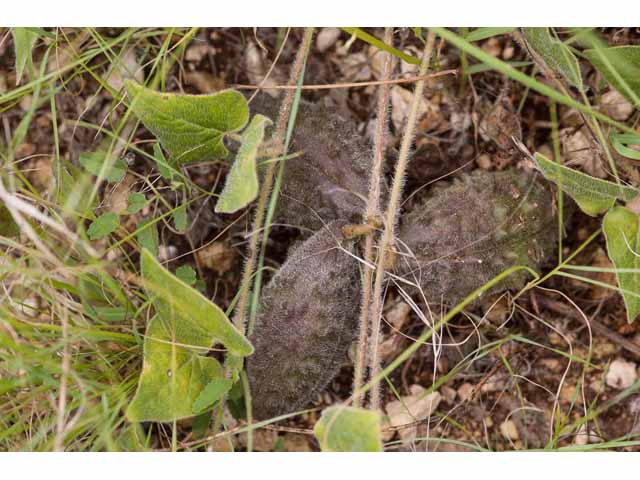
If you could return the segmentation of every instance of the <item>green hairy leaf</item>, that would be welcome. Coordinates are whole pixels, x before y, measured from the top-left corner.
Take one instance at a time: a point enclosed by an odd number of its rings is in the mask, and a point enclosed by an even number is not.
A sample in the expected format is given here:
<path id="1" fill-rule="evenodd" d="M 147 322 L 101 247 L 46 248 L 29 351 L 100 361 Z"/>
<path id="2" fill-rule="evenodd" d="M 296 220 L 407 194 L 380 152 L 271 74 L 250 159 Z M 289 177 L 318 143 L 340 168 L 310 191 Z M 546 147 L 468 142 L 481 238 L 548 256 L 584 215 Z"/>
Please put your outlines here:
<path id="1" fill-rule="evenodd" d="M 137 192 L 133 192 L 129 194 L 127 204 L 127 213 L 134 214 L 138 212 L 143 209 L 146 203 L 146 198 L 144 194 Z"/>
<path id="2" fill-rule="evenodd" d="M 327 452 L 379 452 L 383 451 L 381 436 L 381 415 L 377 412 L 354 407 L 332 406 L 323 411 L 320 419 L 314 427 L 314 434 L 318 440 L 322 451 Z"/>
<path id="3" fill-rule="evenodd" d="M 610 84 L 637 107 L 640 107 L 640 46 L 621 46 L 617 47 L 592 49 L 583 51 L 585 55 Z"/>
<path id="4" fill-rule="evenodd" d="M 159 253 L 159 238 L 158 231 L 153 219 L 146 218 L 139 221 L 136 230 L 138 230 L 136 237 L 141 249 L 146 249 L 155 257 L 157 257 Z"/>
<path id="5" fill-rule="evenodd" d="M 20 82 L 25 69 L 31 70 L 33 64 L 32 57 L 32 53 L 33 47 L 38 38 L 38 34 L 29 28 L 23 27 L 16 27 L 11 29 L 15 47 L 15 58 L 16 80 L 16 85 L 20 83 Z"/>
<path id="6" fill-rule="evenodd" d="M 157 314 L 148 324 L 144 342 L 143 367 L 135 396 L 126 413 L 129 420 L 133 422 L 149 421 L 166 422 L 194 416 L 193 404 L 207 384 L 217 378 L 223 378 L 223 368 L 216 359 L 202 355 L 206 351 L 209 338 L 204 331 L 189 328 L 182 325 L 182 319 L 177 315 L 173 318 L 167 319 Z"/>
<path id="7" fill-rule="evenodd" d="M 87 230 L 88 237 L 92 240 L 98 240 L 114 232 L 119 227 L 120 223 L 118 215 L 113 212 L 106 212 L 98 217 L 92 222 Z"/>
<path id="8" fill-rule="evenodd" d="M 175 229 L 180 233 L 184 233 L 186 230 L 188 222 L 187 213 L 187 204 L 180 204 L 177 208 L 172 215 L 173 220 Z"/>
<path id="9" fill-rule="evenodd" d="M 131 108 L 144 124 L 158 139 L 171 156 L 171 161 L 177 164 L 212 160 L 225 157 L 228 152 L 223 142 L 225 134 L 238 131 L 245 126 L 249 118 L 249 111 L 247 101 L 241 93 L 233 90 L 226 90 L 208 95 L 184 95 L 158 92 L 142 86 L 128 79 L 125 84 L 131 103 Z"/>
<path id="10" fill-rule="evenodd" d="M 603 229 L 606 239 L 608 253 L 616 269 L 621 269 L 615 273 L 623 296 L 627 312 L 628 323 L 632 323 L 640 312 L 640 230 L 639 226 L 640 222 L 637 214 L 625 207 L 618 206 L 610 210 L 605 216 L 603 222 Z"/>
<path id="11" fill-rule="evenodd" d="M 153 149 L 154 154 L 153 156 L 157 167 L 160 174 L 164 179 L 169 181 L 173 180 L 174 175 L 173 168 L 169 163 L 166 158 L 159 143 L 155 143 Z"/>
<path id="12" fill-rule="evenodd" d="M 547 66 L 555 72 L 560 72 L 572 85 L 580 87 L 582 84 L 582 80 L 578 60 L 568 46 L 554 37 L 550 32 L 548 27 L 529 27 L 522 30 L 529 48 L 543 60 Z"/>
<path id="13" fill-rule="evenodd" d="M 97 151 L 99 152 L 89 152 L 81 153 L 79 159 L 80 164 L 90 173 L 96 176 L 99 176 L 104 168 L 103 177 L 110 183 L 116 183 L 120 181 L 124 178 L 128 167 L 125 161 L 121 159 L 117 159 L 110 165 L 104 165 L 109 161 L 105 152 Z"/>
<path id="14" fill-rule="evenodd" d="M 258 149 L 264 138 L 265 128 L 273 122 L 266 117 L 257 113 L 243 134 L 242 142 L 235 161 L 227 177 L 226 183 L 214 210 L 218 213 L 233 213 L 245 207 L 255 199 L 258 193 L 258 179 L 256 161 Z"/>
<path id="15" fill-rule="evenodd" d="M 232 385 L 232 380 L 225 378 L 216 378 L 207 384 L 195 401 L 193 405 L 193 412 L 201 412 L 215 404 L 218 400 L 230 390 Z"/>
<path id="16" fill-rule="evenodd" d="M 176 269 L 175 274 L 177 278 L 178 278 L 188 285 L 191 286 L 195 285 L 197 278 L 196 272 L 191 266 L 187 265 L 182 265 Z"/>
<path id="17" fill-rule="evenodd" d="M 143 366 L 136 394 L 127 411 L 128 420 L 136 422 L 145 421 L 167 422 L 195 415 L 194 404 L 198 399 L 197 407 L 205 404 L 213 395 L 206 392 L 203 400 L 199 400 L 205 388 L 214 380 L 223 378 L 223 368 L 215 359 L 205 356 L 215 342 L 220 342 L 232 353 L 239 356 L 250 355 L 253 350 L 251 344 L 234 327 L 220 308 L 165 269 L 160 264 L 147 250 L 142 250 L 141 269 L 146 288 L 157 314 L 148 325 L 144 343 Z"/>
<path id="18" fill-rule="evenodd" d="M 571 196 L 585 213 L 591 216 L 595 216 L 604 212 L 614 206 L 616 200 L 629 201 L 638 195 L 640 191 L 634 188 L 620 185 L 590 176 L 559 164 L 548 159 L 539 153 L 535 153 L 534 157 L 540 170 L 547 179 L 556 183 L 566 193 Z"/>

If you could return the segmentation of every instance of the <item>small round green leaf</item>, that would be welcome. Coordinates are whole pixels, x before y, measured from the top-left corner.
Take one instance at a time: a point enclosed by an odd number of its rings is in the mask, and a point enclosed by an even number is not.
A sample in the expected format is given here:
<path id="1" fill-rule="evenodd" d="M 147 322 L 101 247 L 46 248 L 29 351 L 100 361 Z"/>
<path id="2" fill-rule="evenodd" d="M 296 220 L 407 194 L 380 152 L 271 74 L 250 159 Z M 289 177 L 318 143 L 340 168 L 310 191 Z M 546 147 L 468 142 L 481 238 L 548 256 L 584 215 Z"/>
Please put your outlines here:
<path id="1" fill-rule="evenodd" d="M 129 193 L 128 200 L 127 209 L 127 213 L 134 214 L 138 212 L 143 209 L 146 203 L 146 197 L 141 193 L 137 192 Z"/>
<path id="2" fill-rule="evenodd" d="M 322 451 L 327 452 L 379 452 L 383 451 L 381 436 L 381 416 L 379 412 L 352 407 L 332 406 L 323 411 L 320 420 L 315 424 L 314 434 L 318 440 Z"/>
<path id="3" fill-rule="evenodd" d="M 120 223 L 118 215 L 113 212 L 107 212 L 96 218 L 90 225 L 87 231 L 87 234 L 91 240 L 98 240 L 114 232 L 119 227 Z"/>

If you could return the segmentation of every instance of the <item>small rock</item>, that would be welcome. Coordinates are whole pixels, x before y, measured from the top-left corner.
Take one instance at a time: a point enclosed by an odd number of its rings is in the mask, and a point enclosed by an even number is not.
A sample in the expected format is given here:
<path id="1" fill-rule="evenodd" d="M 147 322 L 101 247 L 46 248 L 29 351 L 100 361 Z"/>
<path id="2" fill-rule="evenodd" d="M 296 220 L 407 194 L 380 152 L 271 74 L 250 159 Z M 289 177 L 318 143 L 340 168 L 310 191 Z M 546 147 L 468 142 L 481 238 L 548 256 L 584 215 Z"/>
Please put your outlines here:
<path id="1" fill-rule="evenodd" d="M 412 92 L 395 84 L 391 89 L 392 121 L 397 131 L 401 131 L 405 124 L 411 107 L 411 103 L 413 100 L 413 92 Z M 418 119 L 424 115 L 427 111 L 426 101 L 422 99 L 418 108 Z"/>
<path id="2" fill-rule="evenodd" d="M 492 163 L 491 158 L 488 154 L 484 153 L 477 158 L 476 162 L 479 168 L 480 168 L 484 170 L 488 170 L 492 167 Z"/>
<path id="3" fill-rule="evenodd" d="M 401 301 L 389 309 L 385 316 L 388 323 L 392 325 L 396 330 L 401 330 L 405 323 L 411 310 L 410 305 L 403 301 Z"/>
<path id="4" fill-rule="evenodd" d="M 488 378 L 486 382 L 481 386 L 480 391 L 484 393 L 489 393 L 499 391 L 504 391 L 506 387 L 506 381 L 502 378 L 497 375 L 493 375 Z"/>
<path id="5" fill-rule="evenodd" d="M 605 385 L 604 379 L 602 377 L 598 377 L 589 383 L 589 387 L 595 392 L 599 394 L 600 394 L 604 391 Z"/>
<path id="6" fill-rule="evenodd" d="M 258 429 L 260 430 L 254 430 L 253 435 L 253 450 L 260 452 L 272 452 L 278 438 L 278 433 L 273 430 Z"/>
<path id="7" fill-rule="evenodd" d="M 500 44 L 500 40 L 496 37 L 492 37 L 484 42 L 481 47 L 483 51 L 492 56 L 497 57 L 501 56 L 502 48 Z"/>
<path id="8" fill-rule="evenodd" d="M 506 295 L 491 296 L 482 304 L 485 311 L 484 317 L 493 324 L 498 326 L 504 324 L 508 319 L 512 312 L 509 300 Z"/>
<path id="9" fill-rule="evenodd" d="M 197 70 L 195 71 L 185 73 L 185 82 L 192 85 L 201 93 L 207 94 L 221 90 L 225 88 L 224 82 L 221 78 L 213 76 L 211 73 Z"/>
<path id="10" fill-rule="evenodd" d="M 572 167 L 579 166 L 588 174 L 600 178 L 605 178 L 607 173 L 603 165 L 603 160 L 600 153 L 585 132 L 586 127 L 581 129 L 568 128 L 564 129 L 560 132 L 563 154 L 563 159 L 566 166 Z"/>
<path id="11" fill-rule="evenodd" d="M 458 394 L 458 392 L 454 389 L 448 386 L 443 386 L 441 390 L 445 401 L 450 404 L 454 404 L 453 403 Z"/>
<path id="12" fill-rule="evenodd" d="M 586 425 L 582 425 L 579 429 L 574 438 L 574 444 L 579 446 L 583 446 L 592 443 L 597 443 L 601 441 L 598 435 L 593 431 L 587 429 Z"/>
<path id="13" fill-rule="evenodd" d="M 502 55 L 503 60 L 507 61 L 513 58 L 515 52 L 515 48 L 512 46 L 508 46 L 503 50 Z"/>
<path id="14" fill-rule="evenodd" d="M 285 451 L 290 452 L 311 452 L 312 450 L 309 444 L 307 437 L 301 434 L 287 433 L 284 437 L 283 443 Z"/>
<path id="15" fill-rule="evenodd" d="M 409 63 L 402 61 L 400 65 L 401 72 L 403 76 L 408 76 L 417 75 L 419 69 L 419 65 Z M 404 53 L 417 58 L 421 57 L 421 51 L 414 46 L 409 46 L 403 50 Z"/>
<path id="16" fill-rule="evenodd" d="M 133 49 L 129 49 L 112 66 L 106 78 L 107 84 L 114 90 L 119 91 L 123 88 L 125 79 L 135 79 L 137 82 L 142 83 L 144 79 L 144 72 L 137 60 Z"/>
<path id="17" fill-rule="evenodd" d="M 372 74 L 369 60 L 366 54 L 362 52 L 359 52 L 348 55 L 339 65 L 340 70 L 347 81 L 352 82 L 365 81 L 370 79 Z"/>
<path id="18" fill-rule="evenodd" d="M 368 51 L 370 59 L 371 67 L 372 74 L 375 79 L 381 79 L 383 72 L 383 66 L 387 53 L 383 51 L 376 47 L 370 46 Z M 398 58 L 392 55 L 391 60 L 391 72 L 393 72 L 398 62 Z M 404 65 L 406 62 L 403 62 Z"/>
<path id="19" fill-rule="evenodd" d="M 177 254 L 178 250 L 176 246 L 172 245 L 160 245 L 159 247 L 158 260 L 162 261 L 166 261 L 174 258 Z"/>
<path id="20" fill-rule="evenodd" d="M 609 369 L 606 375 L 606 384 L 611 387 L 622 390 L 631 386 L 638 378 L 637 371 L 637 367 L 635 363 L 621 359 L 616 359 L 610 364 Z"/>
<path id="21" fill-rule="evenodd" d="M 518 430 L 514 422 L 510 420 L 506 420 L 500 424 L 500 431 L 503 436 L 508 439 L 514 441 L 519 439 L 519 435 Z"/>
<path id="22" fill-rule="evenodd" d="M 601 108 L 603 113 L 604 113 L 613 119 L 619 121 L 624 121 L 628 119 L 633 112 L 634 109 L 631 103 L 626 100 L 617 90 L 612 89 L 604 94 L 601 99 Z"/>
<path id="23" fill-rule="evenodd" d="M 39 191 L 44 192 L 48 191 L 53 181 L 53 172 L 52 167 L 53 157 L 48 156 L 38 158 L 33 161 L 27 175 L 31 182 Z"/>
<path id="24" fill-rule="evenodd" d="M 380 358 L 384 361 L 391 360 L 396 357 L 400 351 L 404 349 L 405 337 L 396 333 L 392 332 L 389 337 L 383 340 L 380 345 L 379 352 Z"/>
<path id="25" fill-rule="evenodd" d="M 187 50 L 185 54 L 185 60 L 189 62 L 199 63 L 204 57 L 210 53 L 215 55 L 215 49 L 211 46 L 205 42 L 199 41 L 201 42 L 194 42 Z"/>
<path id="26" fill-rule="evenodd" d="M 271 71 L 269 77 L 265 78 L 268 70 L 263 52 L 255 42 L 249 41 L 245 54 L 245 66 L 250 82 L 255 85 L 261 85 L 264 87 L 272 87 L 278 85 L 278 79 L 280 75 L 279 70 L 275 69 Z M 275 99 L 279 94 L 277 90 L 270 89 L 266 89 L 265 92 Z"/>
<path id="27" fill-rule="evenodd" d="M 562 367 L 562 366 L 561 362 L 557 359 L 553 358 L 546 358 L 540 360 L 540 364 L 551 371 L 551 372 L 558 373 Z"/>
<path id="28" fill-rule="evenodd" d="M 23 111 L 28 111 L 31 106 L 33 98 L 32 95 L 23 95 L 19 103 L 20 107 Z"/>
<path id="29" fill-rule="evenodd" d="M 474 386 L 470 383 L 466 382 L 459 387 L 457 391 L 458 395 L 462 401 L 466 401 L 471 398 L 471 396 L 474 390 Z"/>
<path id="30" fill-rule="evenodd" d="M 335 44 L 341 33 L 341 31 L 339 28 L 331 27 L 325 27 L 320 30 L 316 39 L 316 47 L 319 52 L 323 53 Z"/>
<path id="31" fill-rule="evenodd" d="M 386 411 L 389 417 L 389 421 L 392 426 L 397 427 L 403 426 L 421 420 L 428 418 L 437 408 L 442 398 L 441 394 L 436 391 L 429 394 L 425 395 L 426 389 L 419 385 L 412 385 L 410 388 L 411 395 L 389 403 L 386 406 Z M 407 440 L 417 437 L 417 425 L 410 427 L 399 429 L 399 435 L 403 440 Z"/>
<path id="32" fill-rule="evenodd" d="M 576 392 L 576 385 L 566 385 L 561 389 L 560 396 L 560 402 L 563 404 L 570 404 L 574 402 L 580 402 L 581 395 L 580 392 Z"/>
<path id="33" fill-rule="evenodd" d="M 132 187 L 136 180 L 136 179 L 133 175 L 127 174 L 122 181 L 117 184 L 113 189 L 106 191 L 104 205 L 108 211 L 113 212 L 118 214 L 122 214 L 126 212 L 128 207 L 128 198 L 132 191 Z"/>

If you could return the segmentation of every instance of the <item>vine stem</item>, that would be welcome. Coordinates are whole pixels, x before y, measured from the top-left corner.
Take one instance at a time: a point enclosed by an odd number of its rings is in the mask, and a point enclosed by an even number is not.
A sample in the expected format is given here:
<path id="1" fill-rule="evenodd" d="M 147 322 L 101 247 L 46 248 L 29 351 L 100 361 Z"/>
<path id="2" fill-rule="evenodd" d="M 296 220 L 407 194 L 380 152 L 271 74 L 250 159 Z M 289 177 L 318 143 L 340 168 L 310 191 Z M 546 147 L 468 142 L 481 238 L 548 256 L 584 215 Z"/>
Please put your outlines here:
<path id="1" fill-rule="evenodd" d="M 385 51 L 381 83 L 378 93 L 378 108 L 377 112 L 372 169 L 370 177 L 370 182 L 366 214 L 363 223 L 367 223 L 380 216 L 380 194 L 384 160 L 386 138 L 388 131 L 388 125 L 390 94 L 390 84 L 387 80 L 391 77 L 392 61 L 392 55 Z M 362 407 L 364 399 L 361 392 L 363 384 L 368 345 L 370 322 L 369 317 L 373 271 L 367 266 L 364 271 L 361 300 L 357 354 L 354 371 L 353 396 L 354 407 Z M 370 234 L 365 237 L 364 252 L 365 265 L 373 265 L 373 256 L 374 236 Z M 392 47 L 393 28 L 386 26 L 385 31 L 384 42 Z"/>
<path id="2" fill-rule="evenodd" d="M 420 80 L 415 85 L 414 94 L 405 132 L 403 136 L 385 217 L 384 230 L 378 245 L 378 253 L 371 311 L 371 339 L 369 343 L 371 351 L 369 364 L 370 376 L 374 381 L 374 387 L 371 391 L 371 409 L 377 411 L 380 407 L 380 401 L 379 374 L 380 370 L 379 351 L 380 330 L 383 300 L 383 283 L 388 249 L 393 246 L 395 235 L 396 218 L 403 190 L 404 179 L 409 160 L 409 155 L 414 137 L 420 103 L 423 99 L 425 80 Z M 418 75 L 422 77 L 426 74 L 432 54 L 436 36 L 434 30 L 429 30 Z"/>
<path id="3" fill-rule="evenodd" d="M 233 323 L 240 332 L 245 332 L 245 323 L 247 304 L 250 291 L 250 285 L 257 259 L 260 234 L 265 215 L 266 208 L 278 164 L 274 162 L 268 164 L 260 191 L 249 243 L 249 255 L 244 267 L 240 290 L 240 297 L 235 311 Z M 286 90 L 281 107 L 273 136 L 274 156 L 280 156 L 284 148 L 285 138 L 289 115 L 296 90 Z M 295 86 L 304 65 L 307 52 L 310 48 L 313 34 L 313 28 L 306 28 L 303 39 L 291 68 L 288 85 Z"/>
<path id="4" fill-rule="evenodd" d="M 261 186 L 249 243 L 249 255 L 244 267 L 240 288 L 240 294 L 233 321 L 235 327 L 242 333 L 246 334 L 246 313 L 249 296 L 251 290 L 250 286 L 257 260 L 262 226 L 265 219 L 267 204 L 269 200 L 277 169 L 280 162 L 272 162 L 267 165 L 263 182 Z M 292 90 L 287 90 L 283 99 L 272 140 L 273 150 L 273 157 L 280 157 L 285 149 L 286 133 L 290 114 L 296 91 Z M 310 49 L 314 28 L 305 28 L 303 39 L 291 68 L 288 85 L 296 85 L 305 65 L 307 54 Z M 242 377 L 247 403 L 247 422 L 250 426 L 253 423 L 250 392 L 247 377 Z M 253 443 L 253 430 L 248 430 L 247 435 L 247 450 L 251 451 Z"/>

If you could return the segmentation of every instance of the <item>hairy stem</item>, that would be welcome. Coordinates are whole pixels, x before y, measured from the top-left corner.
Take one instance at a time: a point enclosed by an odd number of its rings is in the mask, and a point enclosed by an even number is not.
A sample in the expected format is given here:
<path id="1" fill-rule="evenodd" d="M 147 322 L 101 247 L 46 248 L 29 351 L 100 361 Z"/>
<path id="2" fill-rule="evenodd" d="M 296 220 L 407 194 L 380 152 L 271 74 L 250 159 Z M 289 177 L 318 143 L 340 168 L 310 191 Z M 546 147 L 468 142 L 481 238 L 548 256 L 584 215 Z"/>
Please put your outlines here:
<path id="1" fill-rule="evenodd" d="M 265 215 L 266 206 L 271 192 L 272 186 L 278 163 L 269 163 L 262 183 L 249 242 L 249 255 L 245 264 L 241 283 L 239 300 L 234 315 L 234 324 L 239 331 L 244 332 L 247 305 L 250 291 L 250 284 L 257 259 L 260 234 Z M 289 114 L 296 90 L 287 90 L 284 96 L 273 136 L 274 156 L 279 156 L 284 148 L 285 137 Z M 294 86 L 302 70 L 307 51 L 310 47 L 313 32 L 313 28 L 306 28 L 303 40 L 298 51 L 291 69 L 288 85 Z"/>
<path id="2" fill-rule="evenodd" d="M 388 249 L 393 247 L 395 235 L 396 218 L 402 194 L 405 174 L 409 160 L 409 154 L 413 141 L 420 103 L 423 99 L 423 95 L 425 80 L 416 82 L 412 103 L 397 162 L 385 217 L 384 231 L 378 245 L 378 255 L 376 265 L 376 271 L 371 310 L 371 339 L 369 343 L 371 350 L 369 366 L 370 376 L 375 383 L 371 391 L 371 409 L 376 410 L 380 408 L 380 393 L 378 376 L 380 371 L 379 350 L 380 329 L 383 301 L 383 285 Z M 426 75 L 435 42 L 435 34 L 433 30 L 429 31 L 420 67 L 419 76 Z"/>
<path id="3" fill-rule="evenodd" d="M 383 169 L 386 139 L 388 131 L 388 117 L 390 94 L 390 84 L 386 81 L 391 77 L 392 55 L 385 52 L 381 83 L 378 93 L 378 105 L 375 134 L 373 160 L 366 213 L 363 224 L 380 216 L 380 193 Z M 361 391 L 363 385 L 369 335 L 369 312 L 370 308 L 373 273 L 371 268 L 366 267 L 364 272 L 359 324 L 359 334 L 357 356 L 355 365 L 353 389 L 353 402 L 355 407 L 361 407 L 364 401 Z M 374 238 L 371 233 L 365 237 L 364 252 L 364 260 L 367 265 L 373 264 L 373 254 Z M 392 47 L 393 28 L 386 26 L 385 31 L 384 42 Z"/>

